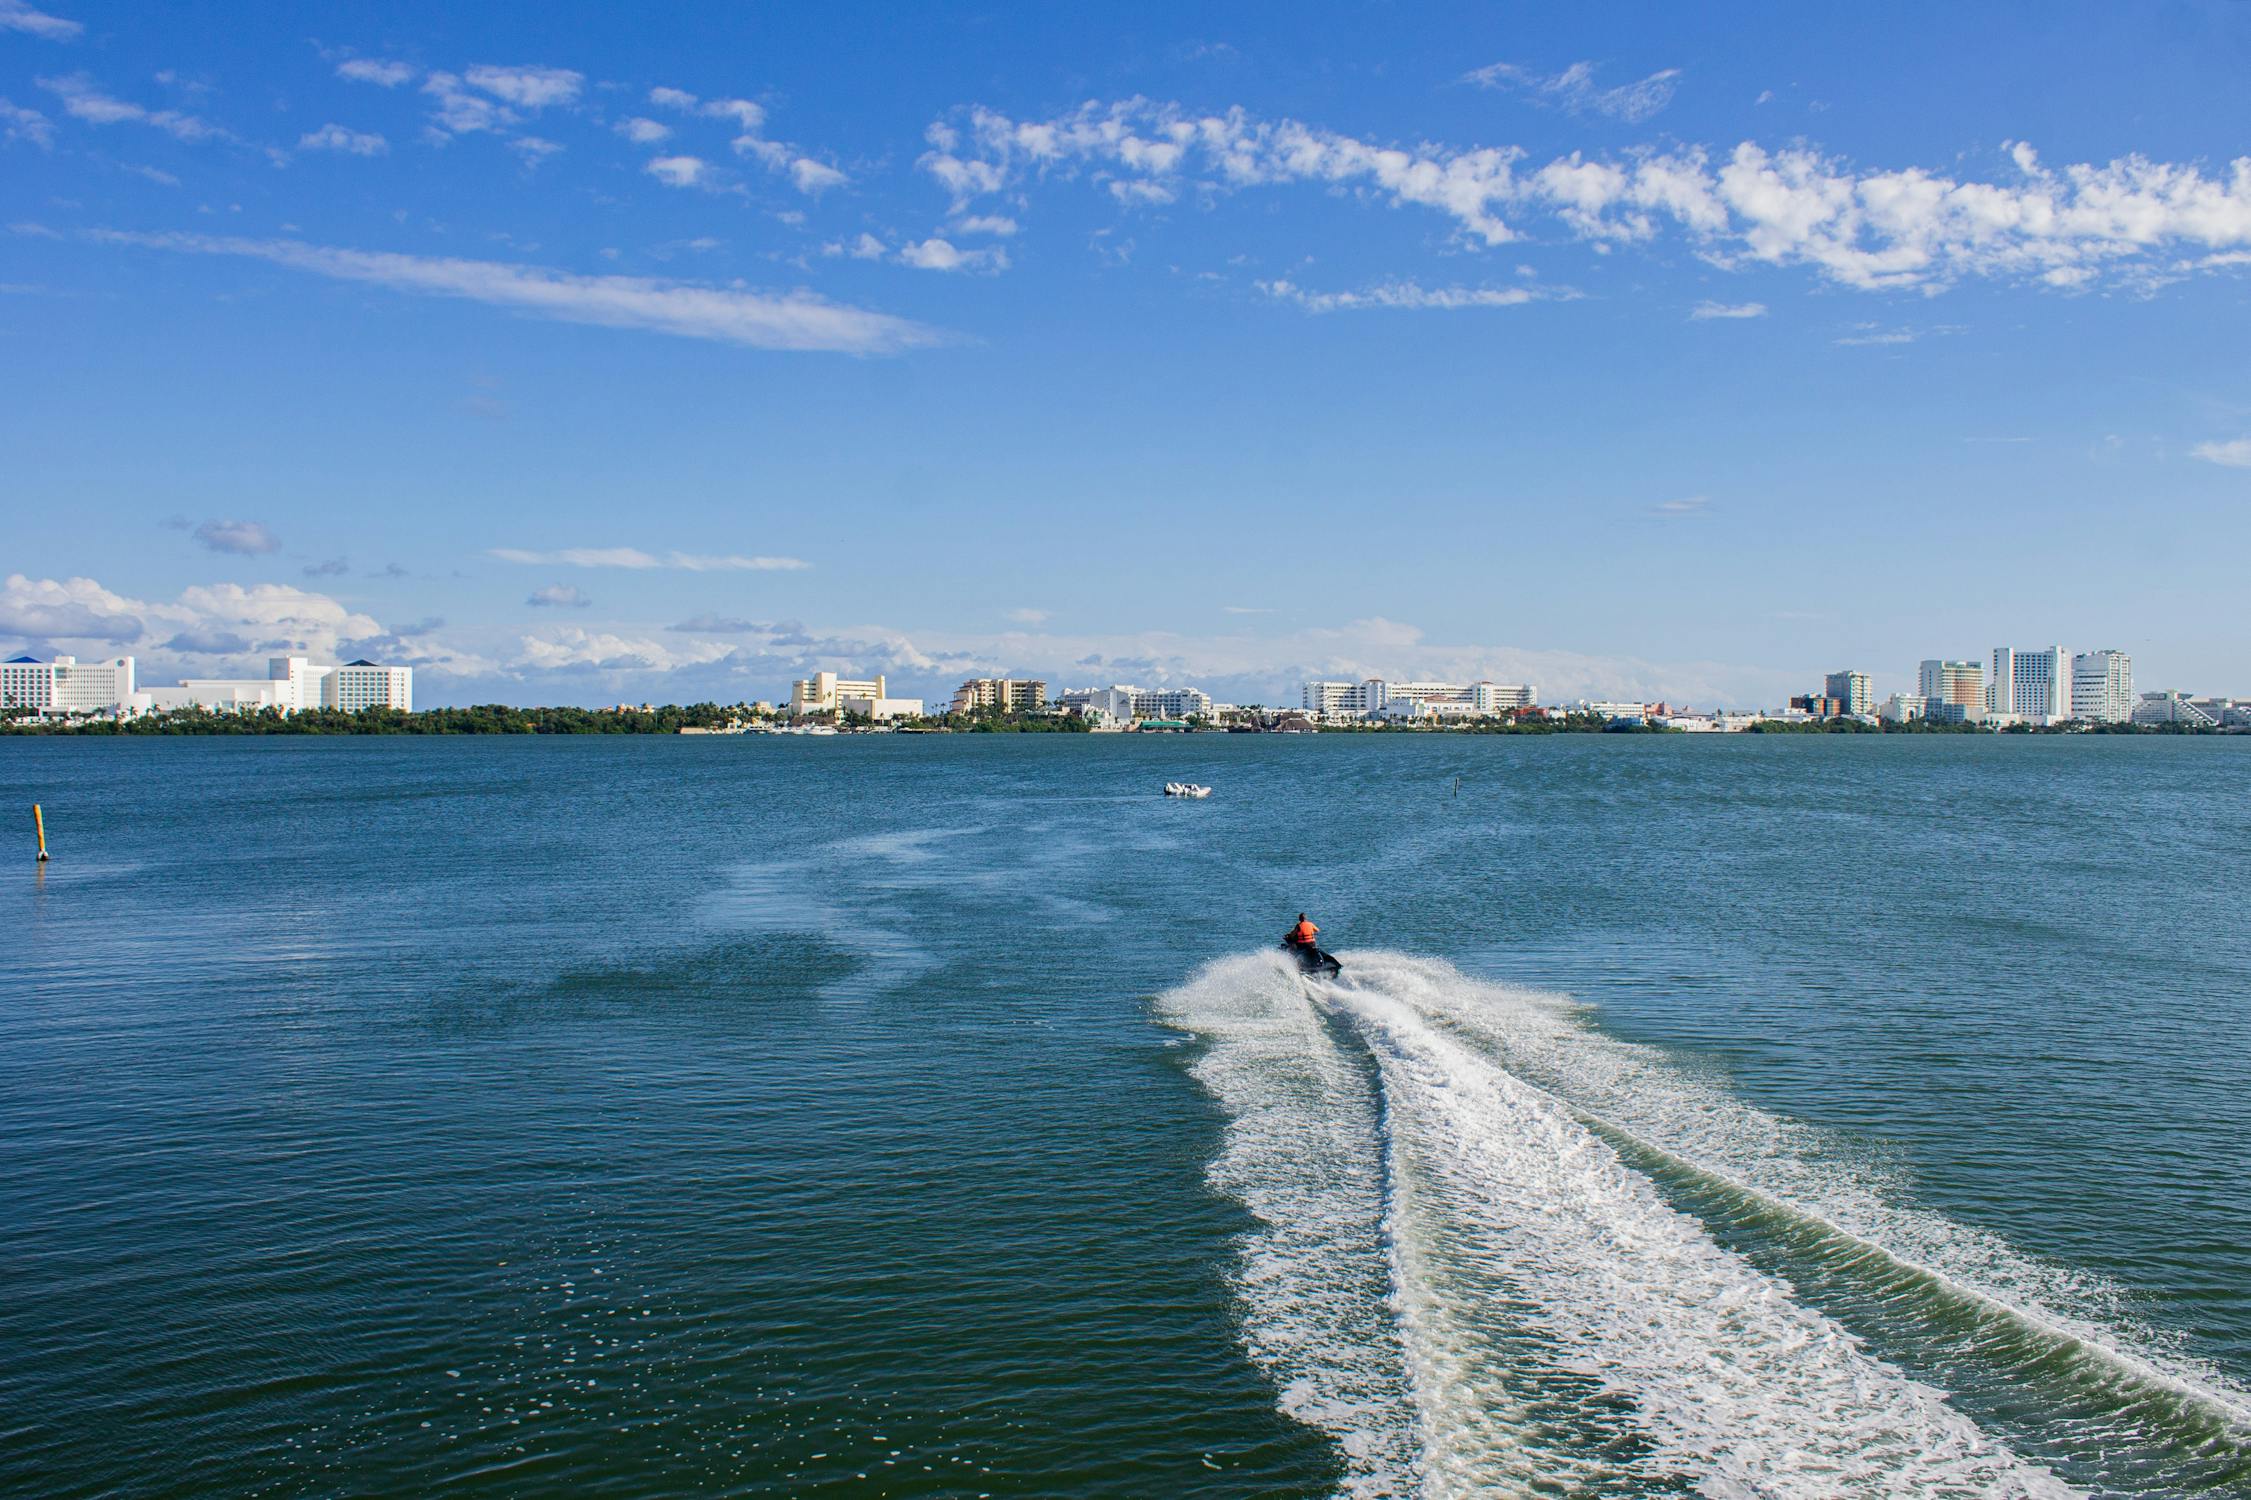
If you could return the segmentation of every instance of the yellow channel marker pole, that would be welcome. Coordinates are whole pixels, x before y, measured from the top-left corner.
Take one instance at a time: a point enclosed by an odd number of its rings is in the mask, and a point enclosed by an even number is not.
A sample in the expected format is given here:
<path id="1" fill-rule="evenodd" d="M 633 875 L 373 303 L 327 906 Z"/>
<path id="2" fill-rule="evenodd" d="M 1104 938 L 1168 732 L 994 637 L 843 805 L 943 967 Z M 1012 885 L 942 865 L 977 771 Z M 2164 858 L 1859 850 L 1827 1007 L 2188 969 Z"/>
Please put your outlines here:
<path id="1" fill-rule="evenodd" d="M 44 832 L 43 812 L 39 804 L 34 804 L 35 827 L 37 839 L 37 862 L 41 863 L 48 862 L 50 857 L 46 846 Z"/>

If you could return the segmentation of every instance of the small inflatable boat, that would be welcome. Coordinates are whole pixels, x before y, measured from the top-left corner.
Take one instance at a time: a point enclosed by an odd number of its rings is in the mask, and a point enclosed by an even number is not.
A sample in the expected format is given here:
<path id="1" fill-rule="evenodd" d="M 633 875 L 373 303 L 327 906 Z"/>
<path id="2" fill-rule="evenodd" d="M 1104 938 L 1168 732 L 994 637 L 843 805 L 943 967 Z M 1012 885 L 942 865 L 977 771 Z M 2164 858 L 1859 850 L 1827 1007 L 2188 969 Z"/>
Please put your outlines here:
<path id="1" fill-rule="evenodd" d="M 1209 797 L 1213 791 L 1209 786 L 1175 781 L 1166 783 L 1163 789 L 1166 796 L 1201 800 Z"/>

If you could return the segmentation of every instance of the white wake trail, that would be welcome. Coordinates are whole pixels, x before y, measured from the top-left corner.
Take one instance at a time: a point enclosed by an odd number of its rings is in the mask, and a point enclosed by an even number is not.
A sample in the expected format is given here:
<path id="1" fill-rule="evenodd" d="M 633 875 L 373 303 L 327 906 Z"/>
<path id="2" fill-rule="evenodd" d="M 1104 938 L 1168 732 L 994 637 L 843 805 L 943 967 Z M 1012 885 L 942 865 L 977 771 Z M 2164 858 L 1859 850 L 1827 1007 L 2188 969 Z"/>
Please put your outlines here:
<path id="1" fill-rule="evenodd" d="M 1433 1027 L 1414 1007 L 1372 992 L 1332 988 L 1327 992 L 1370 1043 L 1387 1095 L 1408 1349 L 1425 1414 L 1427 1488 L 1435 1494 L 1531 1493 L 1544 1477 L 1587 1493 L 1611 1493 L 1685 1479 L 1710 1496 L 1866 1495 L 2049 1496 L 2072 1492 L 1948 1405 L 1942 1393 L 1866 1353 L 1850 1334 L 1713 1240 L 1698 1221 L 1675 1210 L 1566 1106 Z M 1601 1444 L 1603 1403 L 1569 1397 L 1571 1380 L 1599 1389 L 1645 1441 Z M 1519 1415 L 1499 1428 L 1488 1417 L 1545 1407 L 1553 1413 L 1529 1427 Z M 1609 1463 L 1611 1484 L 1589 1466 Z"/>
<path id="2" fill-rule="evenodd" d="M 1748 1105 L 1727 1090 L 1683 1071 L 1654 1049 L 1605 1036 L 1580 1022 L 1581 1010 L 1555 995 L 1470 980 L 1448 965 L 1388 953 L 1355 958 L 1355 974 L 1441 1029 L 1473 1038 L 1504 1070 L 1537 1083 L 1633 1139 L 1874 1248 L 1902 1268 L 1939 1279 L 2048 1338 L 2075 1343 L 2086 1360 L 2111 1366 L 2119 1376 L 2167 1391 L 2239 1428 L 2251 1424 L 2251 1394 L 2128 1315 L 2121 1290 L 2097 1277 L 2029 1257 L 1998 1235 L 1910 1205 L 1899 1185 L 1869 1163 L 1842 1154 L 1822 1133 Z"/>
<path id="3" fill-rule="evenodd" d="M 1421 1447 L 1393 1299 L 1385 1193 L 1385 1147 L 1366 1075 L 1343 1053 L 1296 978 L 1261 956 L 1220 960 L 1159 1000 L 1160 1015 L 1205 1043 L 1192 1072 L 1229 1114 L 1221 1151 L 1206 1172 L 1214 1187 L 1240 1201 L 1259 1223 L 1246 1238 L 1234 1277 L 1248 1353 L 1276 1385 L 1285 1413 L 1334 1437 L 1344 1457 L 1346 1494 L 1369 1497 L 1413 1495 L 1421 1489 Z"/>

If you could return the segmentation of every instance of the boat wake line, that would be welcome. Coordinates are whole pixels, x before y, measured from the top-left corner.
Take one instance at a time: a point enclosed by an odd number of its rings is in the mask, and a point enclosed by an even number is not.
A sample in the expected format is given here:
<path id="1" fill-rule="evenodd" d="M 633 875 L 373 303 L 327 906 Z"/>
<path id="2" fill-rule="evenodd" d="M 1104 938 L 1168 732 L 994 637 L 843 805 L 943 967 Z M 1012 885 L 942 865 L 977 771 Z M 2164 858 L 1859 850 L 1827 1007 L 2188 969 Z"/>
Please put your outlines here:
<path id="1" fill-rule="evenodd" d="M 1253 1215 L 1234 1273 L 1246 1349 L 1275 1382 L 1282 1410 L 1335 1438 L 1349 1494 L 2063 1495 L 2082 1492 L 2220 1494 L 2251 1489 L 2251 1399 L 2120 1319 L 2107 1288 L 2035 1263 L 1996 1238 L 1907 1206 L 1894 1186 L 1806 1132 L 1672 1066 L 1660 1053 L 1603 1037 L 1562 998 L 1472 981 L 1444 964 L 1371 953 L 1352 957 L 1349 982 L 1302 981 L 1285 962 L 1263 955 L 1218 960 L 1157 1001 L 1161 1018 L 1201 1041 L 1192 1070 L 1229 1118 L 1209 1179 Z"/>

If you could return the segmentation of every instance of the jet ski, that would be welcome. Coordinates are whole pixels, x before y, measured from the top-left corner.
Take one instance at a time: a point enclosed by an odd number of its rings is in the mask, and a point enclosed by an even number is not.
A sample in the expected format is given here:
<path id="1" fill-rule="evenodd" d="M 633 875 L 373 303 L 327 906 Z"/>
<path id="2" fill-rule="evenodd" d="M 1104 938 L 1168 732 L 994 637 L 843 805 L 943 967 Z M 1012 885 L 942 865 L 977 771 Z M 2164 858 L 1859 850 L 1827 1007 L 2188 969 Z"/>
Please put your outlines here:
<path id="1" fill-rule="evenodd" d="M 1341 962 L 1333 955 L 1310 944 L 1295 944 L 1285 940 L 1280 946 L 1294 957 L 1302 974 L 1312 977 L 1336 978 L 1341 975 Z"/>

